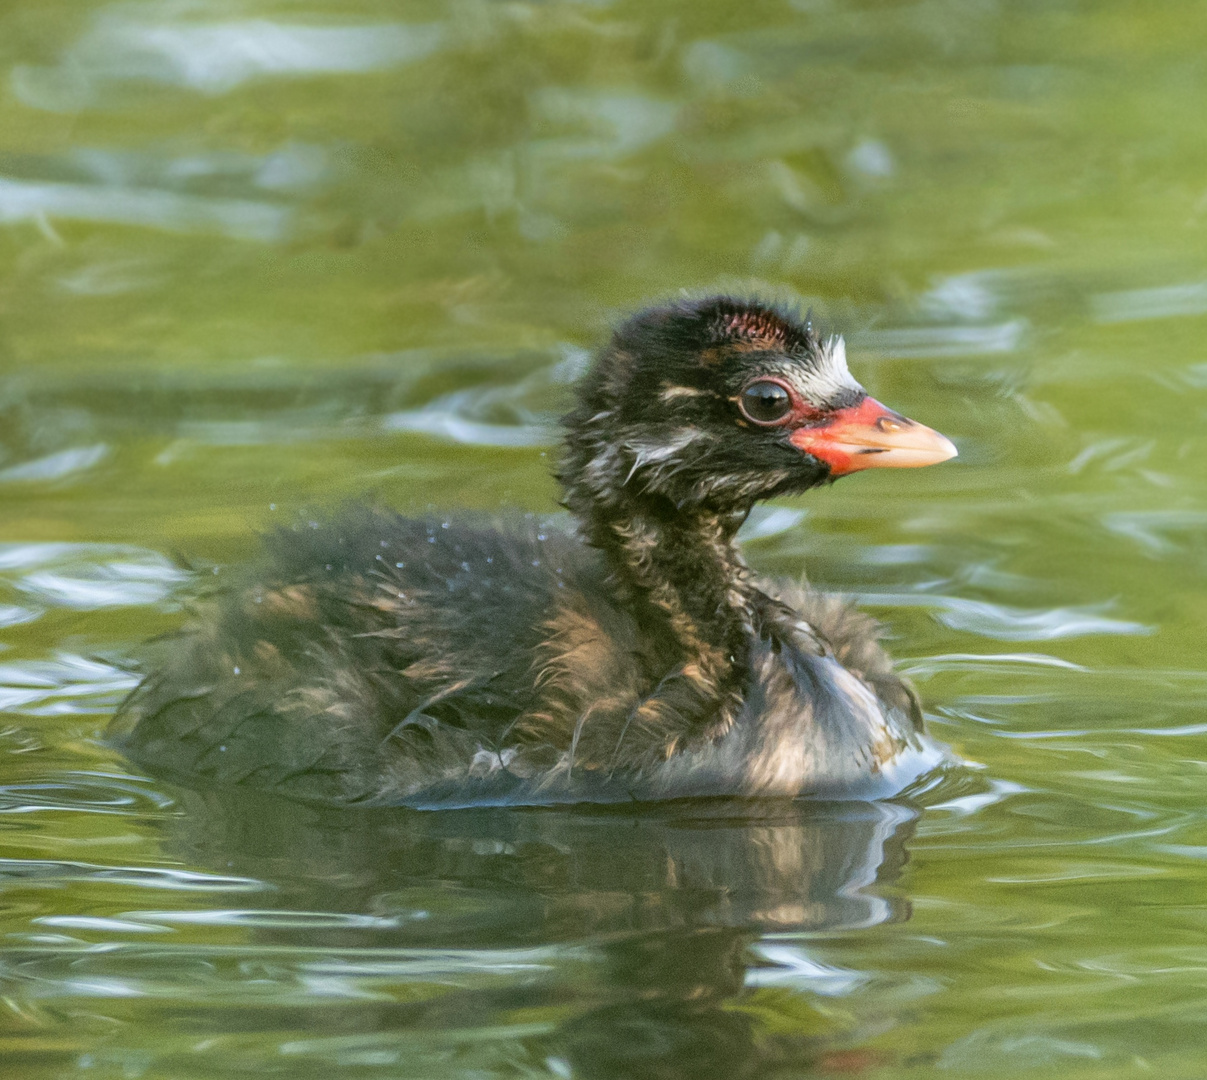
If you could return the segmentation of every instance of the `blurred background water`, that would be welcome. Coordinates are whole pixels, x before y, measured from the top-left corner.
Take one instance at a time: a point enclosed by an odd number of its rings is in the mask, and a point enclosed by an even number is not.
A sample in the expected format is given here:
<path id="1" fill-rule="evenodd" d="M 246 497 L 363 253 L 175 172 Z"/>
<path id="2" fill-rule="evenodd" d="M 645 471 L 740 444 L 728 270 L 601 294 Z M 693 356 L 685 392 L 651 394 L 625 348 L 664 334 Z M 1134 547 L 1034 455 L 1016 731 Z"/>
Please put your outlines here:
<path id="1" fill-rule="evenodd" d="M 1207 282 L 1207 7 L 1179 2 L 938 0 L 554 1 L 18 0 L 0 9 L 0 1028 L 5 1077 L 675 1077 L 1202 1076 L 1207 1005 L 1207 660 L 1207 494 L 1204 490 Z M 135 772 L 102 738 L 115 705 L 135 680 L 140 641 L 179 624 L 182 586 L 253 551 L 256 530 L 317 505 L 367 495 L 401 507 L 557 512 L 548 469 L 569 384 L 616 317 L 654 298 L 735 281 L 795 291 L 848 340 L 853 369 L 876 396 L 957 439 L 960 461 L 922 473 L 861 476 L 760 513 L 747 527 L 753 563 L 852 594 L 891 624 L 895 654 L 923 691 L 933 731 L 970 762 L 915 798 L 884 806 L 698 805 L 647 812 L 327 813 L 254 797 L 191 792 Z"/>

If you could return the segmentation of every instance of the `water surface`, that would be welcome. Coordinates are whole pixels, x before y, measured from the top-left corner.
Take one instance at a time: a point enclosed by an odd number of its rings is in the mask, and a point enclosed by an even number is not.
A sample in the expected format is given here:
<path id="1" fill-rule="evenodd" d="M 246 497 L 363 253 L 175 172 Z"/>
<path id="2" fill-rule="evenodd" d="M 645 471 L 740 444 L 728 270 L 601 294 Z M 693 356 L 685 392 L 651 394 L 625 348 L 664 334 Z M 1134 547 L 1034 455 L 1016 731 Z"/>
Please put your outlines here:
<path id="1" fill-rule="evenodd" d="M 0 820 L 0 1058 L 11 1077 L 671 1077 L 1201 1075 L 1207 977 L 1207 775 L 1207 499 L 1202 461 L 1207 400 L 1207 170 L 1205 10 L 1178 3 L 703 2 L 56 2 L 10 4 L 0 16 Z M 891 626 L 893 652 L 924 693 L 932 731 L 969 762 L 894 805 L 697 804 L 646 811 L 321 812 L 254 796 L 192 792 L 133 769 L 101 736 L 134 679 L 141 640 L 180 625 L 182 590 L 252 553 L 257 529 L 364 495 L 406 509 L 558 512 L 548 469 L 570 383 L 616 317 L 676 290 L 750 282 L 798 295 L 847 340 L 853 368 L 874 395 L 956 439 L 959 462 L 915 473 L 859 476 L 764 512 L 748 526 L 748 556 L 763 571 L 799 576 L 856 597 Z"/>

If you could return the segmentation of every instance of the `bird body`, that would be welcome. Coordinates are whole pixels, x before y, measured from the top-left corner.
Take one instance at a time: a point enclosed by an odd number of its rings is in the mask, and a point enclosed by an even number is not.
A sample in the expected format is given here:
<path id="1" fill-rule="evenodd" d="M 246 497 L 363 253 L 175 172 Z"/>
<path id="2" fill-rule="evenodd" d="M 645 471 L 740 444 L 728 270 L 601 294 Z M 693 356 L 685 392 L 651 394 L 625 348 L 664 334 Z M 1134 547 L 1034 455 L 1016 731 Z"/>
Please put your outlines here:
<path id="1" fill-rule="evenodd" d="M 644 311 L 619 329 L 580 385 L 559 474 L 578 531 L 554 523 L 411 519 L 377 508 L 354 508 L 269 535 L 261 560 L 228 575 L 123 706 L 120 722 L 129 754 L 150 767 L 201 782 L 250 785 L 323 802 L 439 806 L 645 800 L 718 795 L 876 797 L 891 794 L 940 759 L 924 732 L 917 699 L 878 644 L 875 622 L 833 598 L 754 575 L 741 556 L 735 532 L 757 499 L 800 491 L 869 464 L 927 464 L 955 453 L 947 440 L 873 402 L 848 374 L 840 341 L 823 342 L 791 315 L 765 305 L 719 297 Z"/>

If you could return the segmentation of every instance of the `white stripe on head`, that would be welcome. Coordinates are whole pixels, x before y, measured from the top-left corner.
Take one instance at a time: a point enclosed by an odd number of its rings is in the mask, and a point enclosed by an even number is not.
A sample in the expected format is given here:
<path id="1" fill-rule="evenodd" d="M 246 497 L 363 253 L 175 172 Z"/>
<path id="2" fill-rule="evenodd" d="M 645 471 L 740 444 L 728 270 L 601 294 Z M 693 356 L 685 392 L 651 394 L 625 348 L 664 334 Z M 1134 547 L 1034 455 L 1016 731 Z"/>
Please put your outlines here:
<path id="1" fill-rule="evenodd" d="M 668 403 L 679 398 L 691 398 L 707 396 L 708 391 L 687 386 L 668 386 L 661 391 L 659 395 L 661 402 Z"/>
<path id="2" fill-rule="evenodd" d="M 799 374 L 800 387 L 810 401 L 821 404 L 831 400 L 851 391 L 859 391 L 863 389 L 850 373 L 847 364 L 844 338 L 832 336 L 821 344 L 814 356 L 815 361 Z"/>

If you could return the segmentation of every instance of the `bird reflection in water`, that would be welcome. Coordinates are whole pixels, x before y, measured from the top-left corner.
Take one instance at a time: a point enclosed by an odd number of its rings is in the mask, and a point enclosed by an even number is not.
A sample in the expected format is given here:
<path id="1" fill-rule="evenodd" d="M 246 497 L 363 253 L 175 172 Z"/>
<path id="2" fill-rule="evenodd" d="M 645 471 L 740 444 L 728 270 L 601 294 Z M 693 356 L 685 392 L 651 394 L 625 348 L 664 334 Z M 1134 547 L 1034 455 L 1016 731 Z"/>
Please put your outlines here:
<path id="1" fill-rule="evenodd" d="M 407 993 L 347 995 L 306 1009 L 307 1047 L 389 1033 L 422 1033 L 424 1042 L 467 1030 L 513 1027 L 515 1016 L 552 1018 L 546 1029 L 523 1039 L 524 1051 L 555 1074 L 595 1077 L 745 1077 L 836 1060 L 862 1032 L 848 1021 L 838 1028 L 812 1005 L 823 995 L 851 993 L 863 976 L 815 964 L 807 955 L 812 933 L 855 930 L 909 917 L 908 903 L 882 888 L 898 876 L 917 814 L 898 804 L 701 801 L 642 807 L 640 814 L 615 810 L 475 810 L 433 813 L 396 809 L 354 811 L 311 808 L 256 792 L 187 793 L 171 844 L 184 859 L 270 883 L 280 920 L 266 919 L 252 931 L 256 944 L 332 951 L 332 970 L 351 980 L 390 969 L 413 984 Z M 289 913 L 358 913 L 349 919 L 294 924 Z M 795 1019 L 789 1028 L 765 1022 L 767 1011 L 787 1007 Z M 424 973 L 401 974 L 417 956 L 432 962 Z M 436 970 L 455 956 L 461 973 Z"/>

